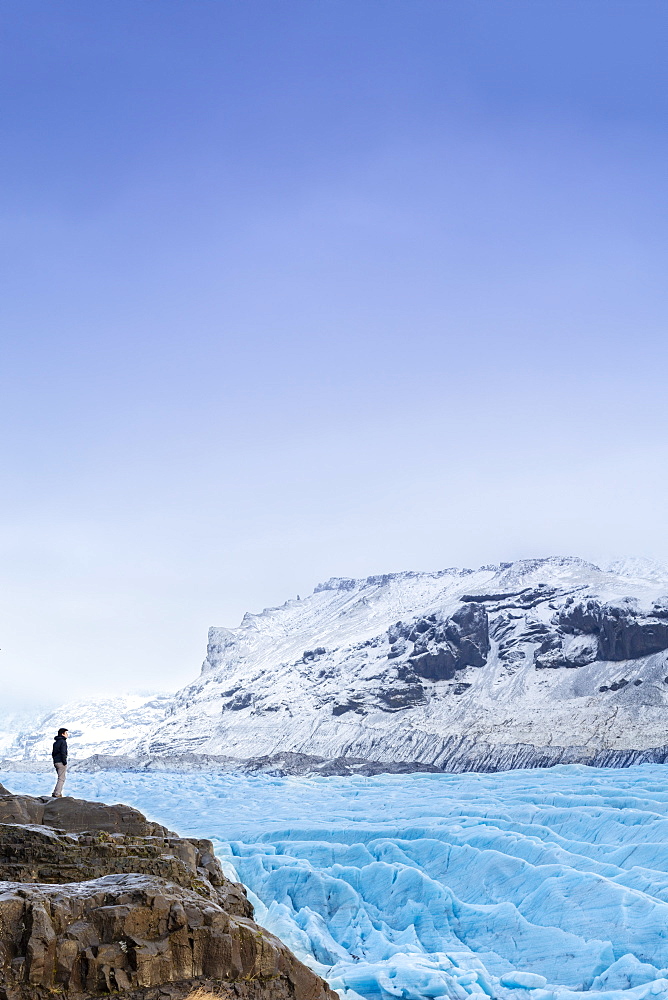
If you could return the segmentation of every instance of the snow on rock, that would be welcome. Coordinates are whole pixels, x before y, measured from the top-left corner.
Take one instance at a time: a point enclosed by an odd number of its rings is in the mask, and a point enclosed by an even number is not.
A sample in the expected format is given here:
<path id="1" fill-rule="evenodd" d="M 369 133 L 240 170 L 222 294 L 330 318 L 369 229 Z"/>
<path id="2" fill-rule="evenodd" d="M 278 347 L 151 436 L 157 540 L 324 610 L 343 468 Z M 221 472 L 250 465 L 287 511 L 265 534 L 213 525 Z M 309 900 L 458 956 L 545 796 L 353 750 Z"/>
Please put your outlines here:
<path id="1" fill-rule="evenodd" d="M 228 873 L 248 885 L 258 921 L 280 937 L 348 999 L 382 1000 L 431 998 L 521 1000 L 667 1000 L 668 987 L 668 770 L 658 764 L 604 771 L 571 764 L 544 771 L 514 771 L 501 774 L 426 774 L 316 779 L 216 775 L 126 774 L 72 774 L 69 791 L 85 797 L 127 801 L 182 835 L 214 838 L 216 851 Z M 43 792 L 44 777 L 22 774 L 2 776 L 13 791 Z"/>

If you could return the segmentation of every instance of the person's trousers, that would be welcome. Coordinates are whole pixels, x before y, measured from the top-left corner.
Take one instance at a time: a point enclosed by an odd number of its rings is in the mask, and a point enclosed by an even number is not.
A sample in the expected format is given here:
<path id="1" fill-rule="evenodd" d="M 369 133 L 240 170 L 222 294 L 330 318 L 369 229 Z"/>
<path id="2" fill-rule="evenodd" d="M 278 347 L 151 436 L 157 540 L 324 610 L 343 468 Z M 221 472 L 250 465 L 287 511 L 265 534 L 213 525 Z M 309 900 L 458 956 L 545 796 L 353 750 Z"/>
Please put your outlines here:
<path id="1" fill-rule="evenodd" d="M 64 784 L 65 783 L 67 766 L 61 762 L 53 762 L 57 773 L 57 781 L 51 797 L 61 797 Z"/>

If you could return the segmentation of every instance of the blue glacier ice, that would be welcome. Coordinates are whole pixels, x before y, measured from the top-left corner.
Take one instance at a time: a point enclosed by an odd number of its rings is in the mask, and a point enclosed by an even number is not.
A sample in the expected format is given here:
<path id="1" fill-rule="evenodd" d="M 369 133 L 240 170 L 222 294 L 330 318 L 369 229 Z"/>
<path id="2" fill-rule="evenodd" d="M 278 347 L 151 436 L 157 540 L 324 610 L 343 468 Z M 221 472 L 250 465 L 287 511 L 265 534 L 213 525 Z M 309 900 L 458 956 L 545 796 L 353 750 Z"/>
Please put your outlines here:
<path id="1" fill-rule="evenodd" d="M 72 773 L 67 790 L 72 795 L 131 803 L 183 835 L 210 837 L 227 871 L 247 886 L 259 920 L 351 1000 L 489 997 L 506 1000 L 645 1000 L 668 997 L 668 767 L 648 764 L 618 771 L 570 765 L 550 769 L 486 774 L 426 774 L 336 778 L 284 778 L 205 774 Z M 15 773 L 0 776 L 12 790 L 43 794 L 49 790 L 50 775 Z"/>

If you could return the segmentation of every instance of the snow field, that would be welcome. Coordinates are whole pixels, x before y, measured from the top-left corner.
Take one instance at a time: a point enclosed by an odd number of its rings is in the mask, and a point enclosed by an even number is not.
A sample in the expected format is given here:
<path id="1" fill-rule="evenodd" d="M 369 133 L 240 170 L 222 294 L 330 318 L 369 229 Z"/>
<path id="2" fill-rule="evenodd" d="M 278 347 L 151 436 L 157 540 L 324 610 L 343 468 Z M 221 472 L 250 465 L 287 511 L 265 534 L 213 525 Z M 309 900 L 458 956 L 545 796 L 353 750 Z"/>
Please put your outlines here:
<path id="1" fill-rule="evenodd" d="M 65 790 L 76 796 L 129 802 L 182 835 L 211 837 L 227 871 L 248 885 L 258 919 L 352 1000 L 356 994 L 371 1000 L 486 997 L 502 1000 L 645 1000 L 668 997 L 668 768 L 648 764 L 624 770 L 599 770 L 573 764 L 549 769 L 488 774 L 380 776 L 373 778 L 281 778 L 207 774 L 74 773 Z M 46 775 L 2 773 L 0 780 L 14 791 L 48 794 Z"/>

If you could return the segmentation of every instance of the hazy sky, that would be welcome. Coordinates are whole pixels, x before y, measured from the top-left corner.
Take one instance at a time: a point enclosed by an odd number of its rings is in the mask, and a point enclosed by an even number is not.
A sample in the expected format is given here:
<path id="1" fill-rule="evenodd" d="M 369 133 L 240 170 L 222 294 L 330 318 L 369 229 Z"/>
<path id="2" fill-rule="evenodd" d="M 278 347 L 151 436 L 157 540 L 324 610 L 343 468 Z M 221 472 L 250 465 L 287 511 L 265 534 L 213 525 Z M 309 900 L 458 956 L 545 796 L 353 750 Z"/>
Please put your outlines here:
<path id="1" fill-rule="evenodd" d="M 0 14 L 2 437 L 0 664 L 4 701 L 54 701 L 96 692 L 181 686 L 199 671 L 209 625 L 236 625 L 244 611 L 282 602 L 331 576 L 485 563 L 557 552 L 601 560 L 627 553 L 668 560 L 666 394 L 667 20 L 665 0 L 61 0 L 4 0 Z"/>

